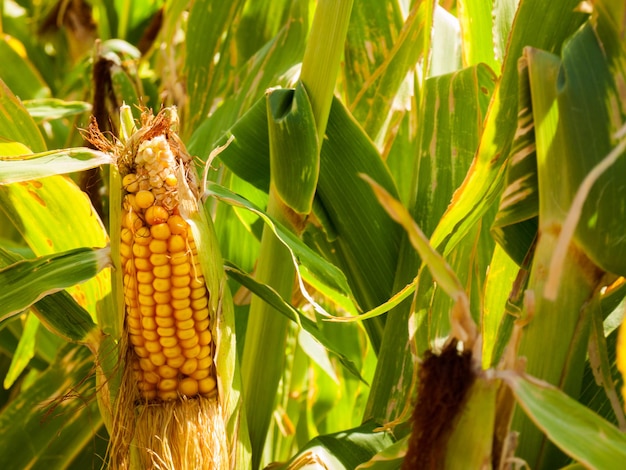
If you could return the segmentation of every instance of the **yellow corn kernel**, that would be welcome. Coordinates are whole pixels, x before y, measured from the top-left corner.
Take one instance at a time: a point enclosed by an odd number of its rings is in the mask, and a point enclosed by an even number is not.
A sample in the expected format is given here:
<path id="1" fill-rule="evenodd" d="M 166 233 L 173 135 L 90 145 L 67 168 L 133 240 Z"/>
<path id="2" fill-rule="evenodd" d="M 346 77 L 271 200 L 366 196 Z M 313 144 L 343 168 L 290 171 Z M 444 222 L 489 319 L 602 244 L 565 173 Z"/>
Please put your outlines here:
<path id="1" fill-rule="evenodd" d="M 209 313 L 208 308 L 203 308 L 205 309 L 198 310 L 194 312 L 193 317 L 196 321 L 202 321 L 208 318 L 209 317 Z"/>
<path id="2" fill-rule="evenodd" d="M 168 219 L 167 223 L 172 234 L 179 235 L 183 235 L 187 234 L 188 226 L 184 219 L 179 215 L 173 215 Z"/>
<path id="3" fill-rule="evenodd" d="M 178 380 L 172 378 L 170 379 L 164 379 L 159 382 L 158 386 L 159 390 L 164 391 L 166 391 L 175 390 L 178 384 Z"/>
<path id="4" fill-rule="evenodd" d="M 168 263 L 169 259 L 168 255 L 164 253 L 155 253 L 151 255 L 149 259 L 150 263 L 154 266 L 160 266 L 165 265 Z"/>
<path id="5" fill-rule="evenodd" d="M 166 223 L 162 223 L 154 225 L 150 228 L 151 235 L 154 239 L 163 240 L 169 240 L 171 233 L 170 226 Z"/>
<path id="6" fill-rule="evenodd" d="M 198 394 L 199 388 L 199 382 L 191 378 L 184 378 L 179 384 L 179 392 L 184 395 L 189 396 L 194 396 Z"/>
<path id="7" fill-rule="evenodd" d="M 150 271 L 139 271 L 136 276 L 138 282 L 141 283 L 150 283 L 152 282 L 154 278 L 154 274 Z"/>
<path id="8" fill-rule="evenodd" d="M 159 304 L 165 304 L 169 303 L 171 298 L 171 294 L 168 292 L 156 292 L 154 295 L 154 300 Z"/>
<path id="9" fill-rule="evenodd" d="M 202 345 L 199 353 L 197 356 L 198 359 L 201 359 L 205 357 L 209 356 L 211 351 L 210 346 L 206 345 Z"/>
<path id="10" fill-rule="evenodd" d="M 149 358 L 152 363 L 157 367 L 166 364 L 167 359 L 164 354 L 160 351 L 157 352 L 149 354 Z"/>
<path id="11" fill-rule="evenodd" d="M 193 300 L 201 298 L 207 294 L 204 284 L 200 287 L 194 288 L 193 283 L 195 281 L 192 281 L 191 286 L 190 285 L 191 291 L 190 296 Z"/>
<path id="12" fill-rule="evenodd" d="M 139 187 L 137 175 L 133 173 L 129 173 L 123 177 L 122 181 L 122 185 L 125 190 L 130 193 L 138 192 Z"/>
<path id="13" fill-rule="evenodd" d="M 143 328 L 149 330 L 156 330 L 157 327 L 156 322 L 154 317 L 150 317 L 144 316 L 141 320 Z"/>
<path id="14" fill-rule="evenodd" d="M 133 251 L 133 255 L 138 258 L 148 258 L 151 254 L 151 252 L 148 246 L 142 245 L 135 243 L 132 250 Z"/>
<path id="15" fill-rule="evenodd" d="M 178 329 L 176 333 L 178 338 L 182 340 L 188 339 L 195 335 L 196 331 L 192 328 L 184 330 Z"/>
<path id="16" fill-rule="evenodd" d="M 209 320 L 207 319 L 195 323 L 195 327 L 198 332 L 201 332 L 208 331 L 209 324 Z"/>
<path id="17" fill-rule="evenodd" d="M 172 313 L 172 308 L 169 304 L 165 303 L 161 304 L 162 303 L 156 305 L 155 312 L 157 317 L 171 317 Z"/>
<path id="18" fill-rule="evenodd" d="M 195 358 L 187 358 L 181 366 L 180 369 L 181 372 L 186 375 L 190 375 L 197 370 L 199 361 Z"/>
<path id="19" fill-rule="evenodd" d="M 146 372 L 156 370 L 156 366 L 153 363 L 149 358 L 142 358 L 139 360 L 139 364 L 142 370 Z"/>
<path id="20" fill-rule="evenodd" d="M 202 349 L 200 345 L 196 344 L 195 346 L 190 348 L 186 349 L 183 350 L 183 355 L 187 358 L 191 359 L 192 358 L 199 358 L 200 355 L 202 351 Z"/>
<path id="21" fill-rule="evenodd" d="M 157 341 L 159 340 L 159 336 L 157 332 L 153 330 L 149 330 L 143 329 L 142 334 L 143 338 L 147 341 Z"/>
<path id="22" fill-rule="evenodd" d="M 178 347 L 178 341 L 176 337 L 174 336 L 170 336 L 166 337 L 160 337 L 159 341 L 162 346 L 163 346 L 166 357 L 173 357 L 173 353 L 169 353 L 170 355 L 167 353 L 165 353 L 165 347 L 169 350 Z"/>
<path id="23" fill-rule="evenodd" d="M 164 379 L 169 379 L 174 378 L 178 376 L 178 370 L 168 365 L 163 365 L 158 368 L 158 374 Z"/>
<path id="24" fill-rule="evenodd" d="M 187 287 L 190 283 L 191 279 L 190 276 L 173 276 L 172 279 L 172 285 L 175 287 Z"/>
<path id="25" fill-rule="evenodd" d="M 151 317 L 155 315 L 155 306 L 153 305 L 141 305 L 138 310 L 141 317 L 142 316 L 146 316 Z"/>
<path id="26" fill-rule="evenodd" d="M 160 382 L 161 379 L 159 375 L 154 371 L 150 371 L 145 373 L 144 374 L 144 378 L 143 376 L 144 381 L 151 385 L 150 389 L 156 389 L 156 385 Z"/>
<path id="27" fill-rule="evenodd" d="M 176 299 L 172 300 L 172 307 L 177 310 L 181 310 L 186 309 L 191 305 L 191 302 L 189 298 L 186 298 L 182 299 Z"/>
<path id="28" fill-rule="evenodd" d="M 146 209 L 153 205 L 155 198 L 151 191 L 145 190 L 141 190 L 136 193 L 135 197 L 135 201 L 137 206 L 142 209 Z"/>
<path id="29" fill-rule="evenodd" d="M 194 311 L 198 311 L 206 308 L 208 304 L 208 298 L 205 296 L 198 299 L 194 299 L 191 303 L 191 306 Z"/>
<path id="30" fill-rule="evenodd" d="M 210 370 L 208 369 L 202 369 L 198 368 L 196 371 L 189 375 L 194 379 L 199 380 L 206 378 L 210 375 Z"/>
<path id="31" fill-rule="evenodd" d="M 168 212 L 165 208 L 161 206 L 154 205 L 147 208 L 145 212 L 145 219 L 148 224 L 151 225 L 159 224 L 167 222 L 169 216 Z"/>
<path id="32" fill-rule="evenodd" d="M 151 253 L 162 254 L 167 253 L 167 241 L 158 239 L 154 239 L 150 242 L 149 246 L 150 250 Z"/>
<path id="33" fill-rule="evenodd" d="M 133 260 L 134 262 L 134 267 L 139 271 L 151 271 L 153 267 L 152 263 L 147 259 L 141 258 L 137 258 Z"/>
<path id="34" fill-rule="evenodd" d="M 195 323 L 193 319 L 189 318 L 189 319 L 181 321 L 177 321 L 177 328 L 180 330 L 194 329 Z"/>
<path id="35" fill-rule="evenodd" d="M 180 235 L 172 235 L 168 241 L 168 248 L 171 253 L 182 252 L 187 249 L 187 245 L 184 238 Z"/>
<path id="36" fill-rule="evenodd" d="M 159 327 L 173 327 L 175 324 L 175 319 L 172 317 L 162 317 L 158 316 L 154 319 Z"/>
<path id="37" fill-rule="evenodd" d="M 172 275 L 177 276 L 182 276 L 190 274 L 190 264 L 188 263 L 185 263 L 173 266 L 172 267 Z"/>
<path id="38" fill-rule="evenodd" d="M 172 358 L 168 358 L 167 360 L 167 364 L 171 367 L 175 368 L 176 369 L 180 369 L 183 365 L 185 363 L 186 359 L 185 357 L 181 355 L 182 356 L 177 356 Z"/>
<path id="39" fill-rule="evenodd" d="M 174 327 L 158 327 L 157 329 L 157 333 L 162 337 L 174 337 L 176 333 L 176 328 Z"/>
<path id="40" fill-rule="evenodd" d="M 199 380 L 198 382 L 199 388 L 199 392 L 203 394 L 207 394 L 211 392 L 215 389 L 216 385 L 216 380 L 212 377 L 207 377 L 207 378 Z"/>
<path id="41" fill-rule="evenodd" d="M 189 262 L 188 261 L 188 256 L 186 252 L 179 252 L 177 253 L 173 253 L 170 258 L 170 263 L 174 266 Z"/>
<path id="42" fill-rule="evenodd" d="M 134 211 L 129 211 L 124 214 L 122 222 L 122 226 L 129 229 L 134 232 L 143 226 L 143 222 L 139 217 Z"/>
<path id="43" fill-rule="evenodd" d="M 131 257 L 132 255 L 132 250 L 131 246 L 125 243 L 121 243 L 120 246 L 120 253 L 122 257 L 127 259 Z"/>
<path id="44" fill-rule="evenodd" d="M 212 339 L 212 335 L 210 331 L 207 329 L 204 330 L 199 332 L 199 344 L 203 346 L 208 345 L 210 344 Z"/>
<path id="45" fill-rule="evenodd" d="M 182 354 L 182 350 L 178 345 L 171 347 L 164 347 L 163 350 L 163 354 L 169 359 L 170 359 L 181 356 Z"/>
<path id="46" fill-rule="evenodd" d="M 144 226 L 142 226 L 135 232 L 134 237 L 134 243 L 141 245 L 149 245 L 150 242 L 152 238 L 150 232 L 148 228 Z"/>
<path id="47" fill-rule="evenodd" d="M 155 301 L 152 296 L 148 295 L 139 294 L 137 297 L 138 301 L 141 305 L 155 305 Z"/>
<path id="48" fill-rule="evenodd" d="M 162 347 L 158 341 L 146 341 L 145 344 L 145 348 L 150 354 L 160 352 L 162 351 Z"/>
<path id="49" fill-rule="evenodd" d="M 128 228 L 123 228 L 121 231 L 121 241 L 128 245 L 130 245 L 133 241 L 134 237 L 132 231 Z"/>
<path id="50" fill-rule="evenodd" d="M 154 289 L 155 290 L 159 292 L 167 292 L 171 289 L 171 284 L 170 279 L 162 278 L 159 277 L 153 281 L 152 285 Z M 155 268 L 155 272 L 156 270 L 158 268 Z"/>
<path id="51" fill-rule="evenodd" d="M 149 296 L 153 294 L 154 292 L 154 288 L 151 284 L 147 284 L 139 283 L 137 287 L 139 294 L 141 294 Z"/>
<path id="52" fill-rule="evenodd" d="M 172 274 L 172 270 L 170 264 L 165 264 L 167 265 L 156 266 L 153 271 L 155 277 L 162 279 L 166 279 L 170 278 Z"/>
<path id="53" fill-rule="evenodd" d="M 181 299 L 188 298 L 192 290 L 188 287 L 179 287 L 177 288 L 172 288 L 171 293 L 172 298 L 177 299 Z"/>
<path id="54" fill-rule="evenodd" d="M 197 335 L 194 335 L 194 336 L 188 339 L 184 340 L 180 340 L 179 345 L 184 349 L 190 349 L 194 347 L 199 344 L 199 339 Z"/>

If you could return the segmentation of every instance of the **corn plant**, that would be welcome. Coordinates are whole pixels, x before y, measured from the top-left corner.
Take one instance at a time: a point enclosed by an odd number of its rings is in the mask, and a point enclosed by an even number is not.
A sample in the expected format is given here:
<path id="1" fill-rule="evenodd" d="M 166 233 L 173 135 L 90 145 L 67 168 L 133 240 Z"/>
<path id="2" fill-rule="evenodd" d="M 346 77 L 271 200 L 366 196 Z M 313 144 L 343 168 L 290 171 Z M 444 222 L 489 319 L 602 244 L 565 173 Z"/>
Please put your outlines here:
<path id="1" fill-rule="evenodd" d="M 2 3 L 0 58 L 0 366 L 4 380 L 0 400 L 0 468 L 265 468 L 388 469 L 623 468 L 626 444 L 622 373 L 626 375 L 626 253 L 624 216 L 626 209 L 626 6 L 620 0 L 444 0 L 326 0 L 71 2 L 10 1 Z"/>

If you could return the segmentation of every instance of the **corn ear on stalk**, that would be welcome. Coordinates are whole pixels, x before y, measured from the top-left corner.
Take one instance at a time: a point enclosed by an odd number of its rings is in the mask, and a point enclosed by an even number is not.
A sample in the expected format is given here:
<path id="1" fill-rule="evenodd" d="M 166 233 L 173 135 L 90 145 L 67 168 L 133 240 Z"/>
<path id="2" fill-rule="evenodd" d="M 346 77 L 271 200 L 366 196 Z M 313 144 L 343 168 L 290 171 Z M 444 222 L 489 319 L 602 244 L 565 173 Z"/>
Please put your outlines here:
<path id="1" fill-rule="evenodd" d="M 210 296 L 220 294 L 209 292 L 190 225 L 186 219 L 190 209 L 197 210 L 198 186 L 192 160 L 175 132 L 176 116 L 174 108 L 166 108 L 156 116 L 144 111 L 141 129 L 122 127 L 122 140 L 113 145 L 106 142 L 96 128 L 89 129 L 92 142 L 115 152 L 122 184 L 121 230 L 119 236 L 119 268 L 122 276 L 125 315 L 121 343 L 122 382 L 113 410 L 113 430 L 109 452 L 110 465 L 114 468 L 149 468 L 194 469 L 229 468 L 225 420 L 219 398 L 214 360 L 215 346 L 211 329 L 214 318 Z"/>

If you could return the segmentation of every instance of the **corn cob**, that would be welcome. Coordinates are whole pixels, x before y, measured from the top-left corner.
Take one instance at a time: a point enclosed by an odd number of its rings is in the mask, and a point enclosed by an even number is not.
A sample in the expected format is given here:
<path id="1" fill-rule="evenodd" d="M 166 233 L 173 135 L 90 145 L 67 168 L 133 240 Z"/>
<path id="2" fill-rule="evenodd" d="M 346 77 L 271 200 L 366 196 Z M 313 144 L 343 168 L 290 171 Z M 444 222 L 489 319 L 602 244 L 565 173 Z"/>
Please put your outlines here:
<path id="1" fill-rule="evenodd" d="M 143 468 L 202 469 L 229 468 L 229 455 L 222 403 L 218 391 L 212 323 L 221 313 L 221 300 L 212 297 L 206 285 L 216 286 L 213 278 L 207 285 L 190 222 L 198 212 L 198 187 L 191 159 L 175 132 L 176 116 L 174 108 L 166 108 L 155 116 L 148 112 L 143 113 L 141 129 L 133 128 L 129 107 L 124 108 L 121 115 L 126 118 L 121 140 L 110 144 L 94 125 L 90 128 L 89 139 L 96 146 L 115 155 L 122 187 L 121 212 L 118 235 L 119 257 L 116 266 L 118 285 L 122 286 L 124 310 L 124 333 L 119 344 L 121 371 L 121 379 L 114 403 L 108 454 L 110 468 Z M 203 233 L 194 221 L 196 233 Z"/>
<path id="2" fill-rule="evenodd" d="M 126 193 L 123 203 L 123 224 L 120 249 L 124 274 L 124 291 L 129 339 L 135 354 L 133 365 L 137 382 L 142 398 L 146 400 L 173 400 L 180 395 L 190 397 L 200 394 L 207 395 L 215 392 L 216 382 L 213 371 L 212 350 L 212 339 L 209 327 L 208 295 L 197 255 L 197 251 L 190 228 L 179 212 L 176 169 L 178 165 L 165 136 L 160 135 L 140 143 L 136 156 L 134 172 L 125 175 L 122 182 Z"/>

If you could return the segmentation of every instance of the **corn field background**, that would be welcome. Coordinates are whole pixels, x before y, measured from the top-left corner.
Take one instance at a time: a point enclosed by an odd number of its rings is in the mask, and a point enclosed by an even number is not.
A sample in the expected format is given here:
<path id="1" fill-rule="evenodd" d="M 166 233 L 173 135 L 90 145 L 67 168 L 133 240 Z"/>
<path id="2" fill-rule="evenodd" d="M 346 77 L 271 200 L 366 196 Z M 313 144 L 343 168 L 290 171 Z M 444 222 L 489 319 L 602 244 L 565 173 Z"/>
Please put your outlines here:
<path id="1" fill-rule="evenodd" d="M 621 373 L 626 373 L 626 326 L 620 332 L 626 301 L 626 4 L 621 0 L 272 0 L 242 1 L 5 0 L 1 5 L 0 40 L 0 376 L 0 469 L 81 469 L 105 467 L 120 360 L 115 354 L 123 321 L 112 255 L 119 240 L 119 187 L 114 187 L 115 162 L 109 154 L 91 148 L 84 134 L 92 116 L 106 135 L 119 135 L 122 104 L 139 120 L 142 108 L 177 107 L 179 133 L 203 178 L 203 209 L 211 218 L 217 244 L 208 251 L 219 264 L 216 285 L 228 319 L 220 326 L 215 365 L 230 398 L 227 430 L 234 469 L 357 469 L 434 468 L 621 469 L 626 461 L 626 424 Z"/>

